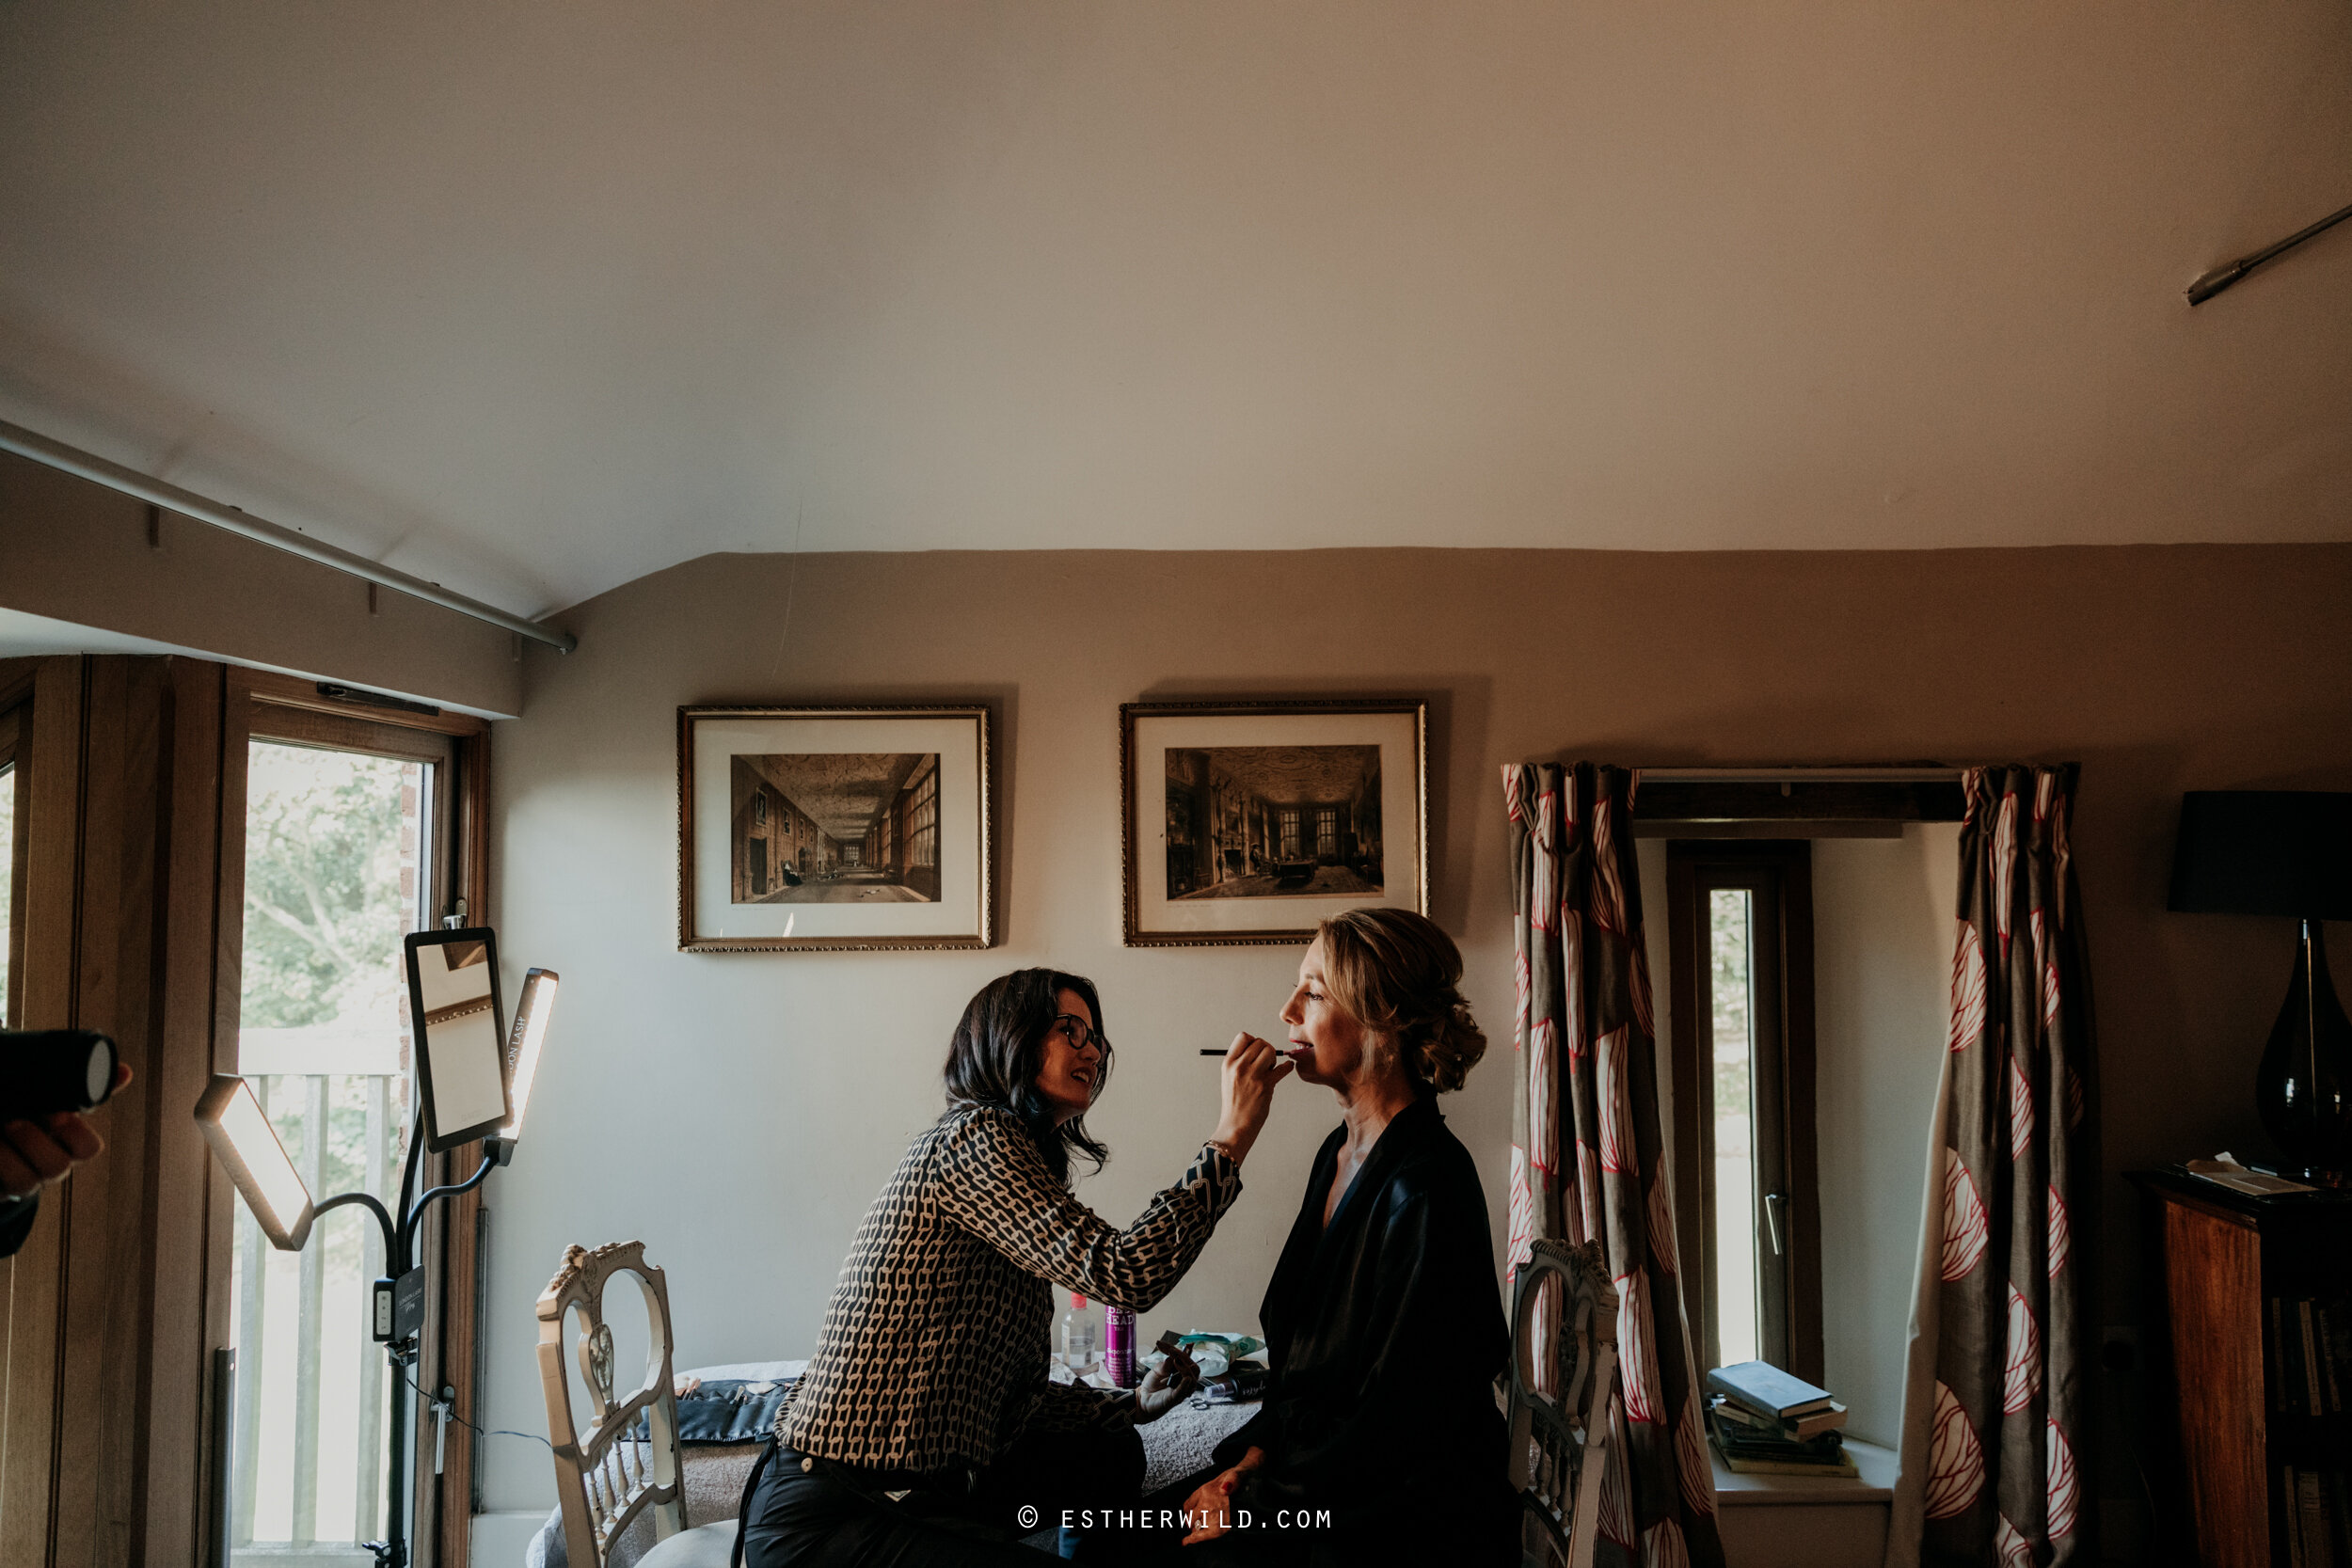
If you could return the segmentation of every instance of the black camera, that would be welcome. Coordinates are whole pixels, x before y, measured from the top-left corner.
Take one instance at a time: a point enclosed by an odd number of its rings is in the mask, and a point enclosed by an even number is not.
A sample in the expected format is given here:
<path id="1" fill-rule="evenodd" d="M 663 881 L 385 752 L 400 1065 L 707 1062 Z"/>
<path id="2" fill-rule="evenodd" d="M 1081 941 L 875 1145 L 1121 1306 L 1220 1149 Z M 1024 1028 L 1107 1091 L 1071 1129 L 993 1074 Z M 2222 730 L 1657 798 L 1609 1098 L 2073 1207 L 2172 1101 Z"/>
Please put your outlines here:
<path id="1" fill-rule="evenodd" d="M 113 1092 L 118 1056 L 116 1043 L 103 1032 L 87 1030 L 17 1031 L 0 1031 L 0 1123 L 22 1119 L 37 1121 L 58 1112 L 86 1112 L 104 1102 Z"/>

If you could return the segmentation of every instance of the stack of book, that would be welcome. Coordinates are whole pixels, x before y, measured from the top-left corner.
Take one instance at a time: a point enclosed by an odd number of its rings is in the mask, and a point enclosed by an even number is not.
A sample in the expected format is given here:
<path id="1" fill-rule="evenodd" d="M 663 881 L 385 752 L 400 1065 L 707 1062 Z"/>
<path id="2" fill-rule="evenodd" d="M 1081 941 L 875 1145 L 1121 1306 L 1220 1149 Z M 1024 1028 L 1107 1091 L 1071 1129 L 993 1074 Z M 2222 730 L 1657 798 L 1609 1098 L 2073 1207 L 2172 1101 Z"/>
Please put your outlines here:
<path id="1" fill-rule="evenodd" d="M 1708 1375 L 1710 1436 L 1728 1468 L 1740 1473 L 1856 1476 L 1857 1468 L 1842 1444 L 1847 1409 L 1826 1391 L 1759 1360 L 1712 1370 Z"/>
<path id="2" fill-rule="evenodd" d="M 2288 1568 L 2335 1568 L 2352 1556 L 2352 1294 L 2324 1300 L 2309 1296 L 2272 1296 L 2267 1299 L 2271 1353 L 2265 1360 L 2270 1371 L 2270 1403 L 2285 1419 L 2274 1423 L 2271 1452 L 2288 1456 L 2280 1478 L 2283 1494 Z"/>
<path id="3" fill-rule="evenodd" d="M 2272 1406 L 2279 1411 L 2319 1417 L 2337 1414 L 2346 1410 L 2345 1394 L 2352 1389 L 2352 1367 L 2344 1366 L 2345 1353 L 2352 1343 L 2352 1296 L 2330 1302 L 2312 1298 L 2271 1296 L 2267 1303 L 2274 1354 L 2265 1359 L 2272 1371 Z"/>

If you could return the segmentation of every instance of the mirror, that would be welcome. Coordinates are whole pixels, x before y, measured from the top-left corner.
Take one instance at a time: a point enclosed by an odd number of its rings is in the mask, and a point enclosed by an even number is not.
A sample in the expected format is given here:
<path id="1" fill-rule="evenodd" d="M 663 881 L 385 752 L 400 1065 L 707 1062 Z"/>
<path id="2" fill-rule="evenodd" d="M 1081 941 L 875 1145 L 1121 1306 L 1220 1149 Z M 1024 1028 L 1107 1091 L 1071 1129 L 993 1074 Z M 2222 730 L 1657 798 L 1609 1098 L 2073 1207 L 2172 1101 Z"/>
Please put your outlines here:
<path id="1" fill-rule="evenodd" d="M 487 927 L 415 932 L 405 941 L 419 1085 L 431 1151 L 437 1153 L 493 1134 L 508 1121 L 511 1111 L 499 990 L 495 933 Z"/>

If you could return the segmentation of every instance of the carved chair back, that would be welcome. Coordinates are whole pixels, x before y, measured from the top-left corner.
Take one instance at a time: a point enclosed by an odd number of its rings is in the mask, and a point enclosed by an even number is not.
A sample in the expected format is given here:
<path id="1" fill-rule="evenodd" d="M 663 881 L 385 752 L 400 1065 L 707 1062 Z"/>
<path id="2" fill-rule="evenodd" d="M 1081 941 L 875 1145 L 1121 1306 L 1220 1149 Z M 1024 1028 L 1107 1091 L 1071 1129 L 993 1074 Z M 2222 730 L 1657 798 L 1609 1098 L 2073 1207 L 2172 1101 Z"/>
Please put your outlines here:
<path id="1" fill-rule="evenodd" d="M 588 1248 L 568 1246 L 562 1266 L 535 1304 L 540 1332 L 538 1353 L 567 1552 L 572 1568 L 605 1568 L 614 1544 L 639 1513 L 652 1510 L 657 1542 L 685 1528 L 672 1356 L 670 1314 L 663 1271 L 644 1261 L 642 1242 Z M 642 1380 L 631 1388 L 616 1387 L 615 1341 L 603 1311 L 606 1291 L 626 1276 L 642 1292 L 651 1345 Z M 567 1362 L 574 1362 L 587 1397 L 588 1429 L 580 1430 L 567 1380 Z M 644 1440 L 632 1436 L 642 1416 L 647 1426 Z"/>
<path id="2" fill-rule="evenodd" d="M 1547 1568 L 1588 1568 L 1594 1563 L 1611 1401 L 1617 1381 L 1617 1298 L 1597 1243 L 1575 1248 L 1554 1239 L 1534 1241 L 1532 1258 L 1517 1267 L 1510 1374 L 1511 1481 L 1521 1499 L 1528 1560 Z"/>

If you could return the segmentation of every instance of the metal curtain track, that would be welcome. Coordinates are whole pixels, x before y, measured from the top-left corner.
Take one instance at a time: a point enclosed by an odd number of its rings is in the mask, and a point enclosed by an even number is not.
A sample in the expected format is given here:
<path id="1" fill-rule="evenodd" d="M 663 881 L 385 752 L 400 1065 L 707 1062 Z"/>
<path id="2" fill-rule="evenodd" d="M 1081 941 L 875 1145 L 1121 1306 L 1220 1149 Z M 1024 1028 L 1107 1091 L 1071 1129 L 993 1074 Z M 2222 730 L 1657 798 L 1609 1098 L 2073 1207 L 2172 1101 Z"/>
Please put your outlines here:
<path id="1" fill-rule="evenodd" d="M 312 538 L 294 529 L 261 518 L 0 420 L 0 449 L 116 490 L 171 512 L 471 617 L 568 653 L 577 647 L 577 639 L 569 633 L 521 617 Z"/>
<path id="2" fill-rule="evenodd" d="M 1645 783 L 1771 784 L 1832 783 L 1878 784 L 1941 783 L 1958 781 L 1963 771 L 1956 768 L 1916 767 L 1886 767 L 1800 768 L 1662 768 L 1639 769 Z"/>

